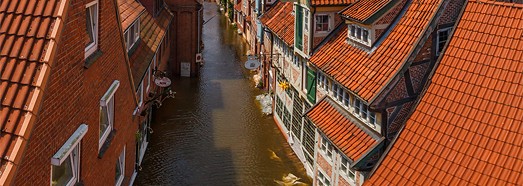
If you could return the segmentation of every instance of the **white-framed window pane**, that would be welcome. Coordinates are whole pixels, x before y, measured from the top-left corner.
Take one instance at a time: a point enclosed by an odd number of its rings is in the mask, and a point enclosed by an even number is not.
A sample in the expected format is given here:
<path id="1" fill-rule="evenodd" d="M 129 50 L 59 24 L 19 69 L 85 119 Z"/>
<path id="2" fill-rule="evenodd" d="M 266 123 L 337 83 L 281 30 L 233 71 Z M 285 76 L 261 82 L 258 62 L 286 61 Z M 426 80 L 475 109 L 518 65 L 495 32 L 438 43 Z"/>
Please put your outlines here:
<path id="1" fill-rule="evenodd" d="M 369 115 L 369 122 L 373 125 L 377 124 L 376 123 L 376 113 L 372 112 L 370 112 Z"/>
<path id="2" fill-rule="evenodd" d="M 93 22 L 95 21 L 94 18 L 95 15 L 92 14 L 94 13 L 93 11 L 95 8 L 95 6 L 91 6 L 87 8 L 86 13 L 86 30 L 88 34 L 89 40 L 89 41 L 86 46 L 88 46 L 94 43 L 95 41 L 94 34 L 94 26 L 95 26 Z"/>
<path id="3" fill-rule="evenodd" d="M 94 1 L 86 5 L 86 29 L 87 37 L 88 41 L 85 46 L 85 59 L 97 50 L 98 36 L 98 5 L 98 1 Z"/>
<path id="4" fill-rule="evenodd" d="M 68 154 L 66 159 L 59 165 L 51 165 L 51 185 L 54 186 L 65 186 L 63 185 L 70 186 L 75 185 L 79 180 L 79 165 L 80 167 L 79 158 L 79 145 L 76 145 L 72 151 Z"/>
<path id="5" fill-rule="evenodd" d="M 352 37 L 356 37 L 356 27 L 353 25 L 351 25 L 350 28 L 350 34 Z"/>
<path id="6" fill-rule="evenodd" d="M 347 107 L 349 107 L 350 103 L 350 94 L 349 96 L 348 92 L 345 91 L 344 94 L 344 105 Z"/>
<path id="7" fill-rule="evenodd" d="M 143 102 L 143 79 L 142 82 L 141 82 L 137 91 L 137 95 L 139 100 L 138 105 L 141 106 Z"/>
<path id="8" fill-rule="evenodd" d="M 360 27 L 357 27 L 356 30 L 356 37 L 357 39 L 361 39 L 361 38 L 362 32 L 361 34 L 362 30 Z"/>
<path id="9" fill-rule="evenodd" d="M 115 180 L 116 186 L 120 186 L 122 183 L 124 178 L 125 164 L 125 148 L 126 150 L 125 146 L 119 157 L 116 163 L 115 174 Z"/>
<path id="10" fill-rule="evenodd" d="M 363 28 L 363 32 L 362 35 L 363 33 L 363 38 L 361 39 L 365 42 L 368 42 L 369 33 L 368 30 L 364 29 Z"/>
<path id="11" fill-rule="evenodd" d="M 355 110 L 354 110 L 356 114 L 359 114 L 360 112 L 360 105 L 361 101 L 359 99 L 355 98 L 354 101 L 354 106 Z"/>
<path id="12" fill-rule="evenodd" d="M 315 18 L 316 23 L 315 30 L 318 31 L 328 31 L 329 29 L 329 16 L 327 15 L 317 15 Z"/>
<path id="13" fill-rule="evenodd" d="M 100 137 L 104 136 L 104 134 L 108 129 L 110 124 L 109 119 L 109 114 L 108 107 L 106 106 L 101 106 L 100 109 L 100 129 L 99 133 Z"/>
<path id="14" fill-rule="evenodd" d="M 67 185 L 72 181 L 74 177 L 73 173 L 73 169 L 71 157 L 69 156 L 60 166 L 56 166 L 52 165 L 52 185 Z"/>

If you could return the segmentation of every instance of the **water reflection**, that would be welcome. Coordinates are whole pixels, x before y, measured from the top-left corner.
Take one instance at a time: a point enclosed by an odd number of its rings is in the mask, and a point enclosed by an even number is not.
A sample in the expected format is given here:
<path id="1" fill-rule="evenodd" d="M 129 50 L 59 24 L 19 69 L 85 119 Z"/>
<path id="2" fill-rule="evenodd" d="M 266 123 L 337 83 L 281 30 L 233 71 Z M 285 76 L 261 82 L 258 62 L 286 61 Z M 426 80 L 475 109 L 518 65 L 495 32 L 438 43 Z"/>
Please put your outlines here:
<path id="1" fill-rule="evenodd" d="M 205 2 L 204 21 L 214 16 L 204 27 L 203 40 L 206 46 L 203 54 L 205 62 L 200 78 L 178 78 L 173 80 L 173 90 L 177 92 L 176 98 L 166 101 L 161 109 L 156 112 L 153 125 L 154 130 L 143 165 L 143 169 L 138 175 L 135 185 L 272 185 L 298 183 L 311 183 L 303 167 L 290 148 L 274 123 L 272 117 L 263 115 L 256 103 L 255 96 L 261 93 L 248 78 L 253 74 L 242 68 L 242 61 L 246 60 L 244 56 L 246 46 L 228 25 L 226 18 L 218 13 L 216 4 Z"/>

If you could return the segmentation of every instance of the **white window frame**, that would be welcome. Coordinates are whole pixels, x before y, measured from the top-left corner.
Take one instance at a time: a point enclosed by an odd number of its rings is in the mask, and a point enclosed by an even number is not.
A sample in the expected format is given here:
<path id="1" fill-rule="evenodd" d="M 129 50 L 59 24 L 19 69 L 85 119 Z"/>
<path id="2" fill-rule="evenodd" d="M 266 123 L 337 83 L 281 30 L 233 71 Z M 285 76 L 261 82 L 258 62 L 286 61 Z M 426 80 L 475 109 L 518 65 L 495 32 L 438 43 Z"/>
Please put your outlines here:
<path id="1" fill-rule="evenodd" d="M 85 9 L 87 15 L 87 11 L 90 11 L 91 7 L 94 8 L 94 12 L 90 12 L 91 17 L 92 31 L 93 42 L 85 47 L 85 52 L 84 59 L 88 57 L 92 54 L 97 50 L 98 43 L 99 37 L 98 39 L 99 25 L 99 7 L 98 0 L 96 0 L 86 4 Z"/>
<path id="2" fill-rule="evenodd" d="M 323 186 L 330 186 L 331 184 L 330 178 L 329 177 L 324 171 L 319 168 L 318 169 L 318 175 L 317 177 L 318 185 Z"/>
<path id="3" fill-rule="evenodd" d="M 304 28 L 304 32 L 308 32 L 309 30 L 309 10 L 305 8 L 303 8 L 303 16 L 304 22 L 303 26 Z"/>
<path id="4" fill-rule="evenodd" d="M 126 42 L 127 50 L 128 51 L 135 46 L 135 45 L 140 38 L 140 18 L 137 18 L 125 32 L 125 38 Z"/>
<path id="5" fill-rule="evenodd" d="M 149 66 L 147 70 L 147 75 L 146 73 L 147 81 L 147 85 L 145 93 L 147 94 L 149 92 L 151 83 L 151 66 Z"/>
<path id="6" fill-rule="evenodd" d="M 322 148 L 320 148 L 322 152 L 329 160 L 333 160 L 334 150 L 333 145 L 329 142 L 325 136 L 322 136 L 321 147 Z"/>
<path id="7" fill-rule="evenodd" d="M 448 28 L 439 29 L 437 32 L 436 50 L 436 56 L 439 56 L 441 52 L 440 49 L 439 50 L 441 44 L 442 44 L 445 45 L 448 41 L 450 38 L 450 34 L 452 27 L 448 27 Z M 447 39 L 442 43 L 441 43 L 440 38 L 440 33 L 442 33 L 443 32 L 447 32 Z M 442 49 L 443 51 L 443 48 Z"/>
<path id="8" fill-rule="evenodd" d="M 103 110 L 103 107 L 108 107 L 106 108 L 107 112 L 107 116 L 110 118 L 108 120 L 109 124 L 105 130 L 100 136 L 99 141 L 99 149 L 100 149 L 107 139 L 107 138 L 114 127 L 114 113 L 115 105 L 114 96 L 120 84 L 121 83 L 117 80 L 116 79 L 101 99 L 100 102 L 100 114 Z M 99 122 L 99 126 L 100 128 L 102 123 L 100 120 Z"/>
<path id="9" fill-rule="evenodd" d="M 121 186 L 123 182 L 125 175 L 125 158 L 126 148 L 125 145 L 120 155 L 117 160 L 117 162 L 120 166 L 122 171 L 120 176 L 116 181 L 115 185 L 117 186 Z"/>
<path id="10" fill-rule="evenodd" d="M 372 43 L 371 30 L 369 29 L 356 24 L 349 24 L 347 34 L 349 39 L 370 47 Z M 367 41 L 363 38 L 364 34 L 362 33 L 366 32 L 367 34 Z"/>
<path id="11" fill-rule="evenodd" d="M 317 33 L 327 33 L 331 31 L 331 22 L 330 17 L 332 17 L 328 14 L 316 14 L 315 17 L 314 21 L 315 21 L 314 27 L 314 31 Z M 319 30 L 317 29 L 318 24 L 327 24 L 327 30 Z M 322 17 L 325 16 L 327 17 L 327 22 L 325 23 L 323 22 L 319 23 L 318 20 L 319 17 Z"/>
<path id="12" fill-rule="evenodd" d="M 144 93 L 143 88 L 144 80 L 142 80 L 136 93 L 139 99 L 138 102 L 138 107 L 141 107 L 143 103 L 143 95 Z"/>
<path id="13" fill-rule="evenodd" d="M 53 170 L 54 166 L 60 166 L 66 161 L 70 161 L 72 170 L 72 179 L 65 185 L 70 186 L 74 185 L 80 181 L 80 170 L 81 162 L 80 164 L 81 152 L 80 154 L 81 147 L 80 143 L 82 139 L 88 131 L 88 127 L 85 123 L 79 126 L 79 127 L 64 144 L 55 154 L 51 159 L 51 163 L 50 186 L 54 186 L 53 181 Z"/>
<path id="14" fill-rule="evenodd" d="M 340 165 L 340 172 L 342 172 L 342 174 L 341 175 L 349 180 L 350 183 L 351 181 L 353 185 L 354 184 L 356 179 L 355 180 L 356 174 L 356 172 L 350 168 L 350 164 L 348 160 L 348 158 L 342 157 L 341 156 Z M 344 161 L 346 162 L 343 162 Z M 344 169 L 346 170 L 343 170 Z"/>

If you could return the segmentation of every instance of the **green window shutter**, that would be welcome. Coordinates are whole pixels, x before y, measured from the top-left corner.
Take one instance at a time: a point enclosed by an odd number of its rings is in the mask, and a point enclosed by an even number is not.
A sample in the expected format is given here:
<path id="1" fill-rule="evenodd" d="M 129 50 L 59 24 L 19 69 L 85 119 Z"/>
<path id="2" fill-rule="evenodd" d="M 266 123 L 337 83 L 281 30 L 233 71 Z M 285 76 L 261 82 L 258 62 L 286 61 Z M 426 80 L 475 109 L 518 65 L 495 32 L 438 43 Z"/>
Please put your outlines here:
<path id="1" fill-rule="evenodd" d="M 310 102 L 315 103 L 316 99 L 316 74 L 314 70 L 308 68 L 307 71 L 307 97 Z"/>
<path id="2" fill-rule="evenodd" d="M 302 27 L 303 21 L 303 9 L 301 6 L 297 5 L 296 8 L 296 21 L 295 19 L 296 27 L 295 31 L 296 35 L 296 41 L 295 39 L 296 46 L 298 49 L 303 50 L 303 39 L 302 41 L 303 35 L 303 25 Z"/>

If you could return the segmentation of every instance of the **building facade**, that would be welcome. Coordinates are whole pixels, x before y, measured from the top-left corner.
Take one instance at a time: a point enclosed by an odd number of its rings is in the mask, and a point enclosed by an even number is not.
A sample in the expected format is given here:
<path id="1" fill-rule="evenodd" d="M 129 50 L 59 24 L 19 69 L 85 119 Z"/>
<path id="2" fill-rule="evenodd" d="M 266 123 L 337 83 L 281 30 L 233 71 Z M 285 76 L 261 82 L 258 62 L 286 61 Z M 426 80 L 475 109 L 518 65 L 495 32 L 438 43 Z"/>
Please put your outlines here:
<path id="1" fill-rule="evenodd" d="M 203 14 L 203 1 L 197 0 L 166 0 L 165 2 L 174 17 L 170 25 L 169 37 L 174 43 L 170 50 L 169 67 L 169 72 L 176 76 L 189 77 L 194 77 L 198 75 L 201 67 L 204 63 L 201 53 L 203 48 L 202 36 Z"/>
<path id="2" fill-rule="evenodd" d="M 263 62 L 264 80 L 269 91 L 273 93 L 275 121 L 298 157 L 302 160 L 307 171 L 317 185 L 362 185 L 369 177 L 369 173 L 378 162 L 386 148 L 395 137 L 405 122 L 427 79 L 429 74 L 445 44 L 463 6 L 463 1 L 386 1 L 361 0 L 332 2 L 328 1 L 278 2 L 260 17 L 265 30 L 261 58 Z M 285 8 L 286 4 L 293 4 L 293 9 Z M 289 32 L 289 23 L 294 29 Z M 291 32 L 293 36 L 288 38 Z"/>
<path id="3" fill-rule="evenodd" d="M 0 179 L 2 185 L 73 185 L 77 184 L 94 185 L 112 184 L 119 185 L 128 184 L 134 169 L 135 135 L 138 120 L 132 115 L 137 103 L 130 77 L 128 64 L 126 60 L 125 45 L 119 25 L 116 1 L 81 0 L 77 1 L 1 1 L 0 11 L 7 14 L 1 18 L 2 26 L 0 33 L 2 50 L 0 66 L 2 66 L 2 89 L 0 94 L 3 100 L 1 122 L 3 127 L 9 130 L 2 130 L 2 167 Z"/>

